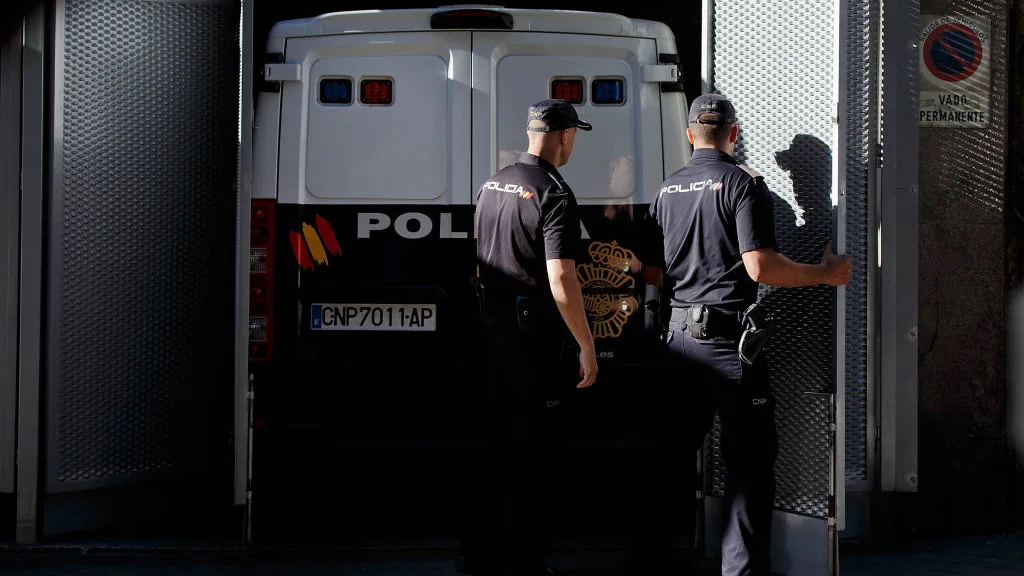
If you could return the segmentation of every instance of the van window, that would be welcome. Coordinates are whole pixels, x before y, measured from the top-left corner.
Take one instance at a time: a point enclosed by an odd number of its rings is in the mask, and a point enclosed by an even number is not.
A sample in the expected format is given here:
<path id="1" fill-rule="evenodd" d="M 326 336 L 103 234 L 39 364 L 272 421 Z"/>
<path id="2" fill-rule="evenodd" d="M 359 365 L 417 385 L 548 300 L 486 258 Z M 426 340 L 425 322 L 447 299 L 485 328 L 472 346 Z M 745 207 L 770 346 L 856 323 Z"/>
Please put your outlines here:
<path id="1" fill-rule="evenodd" d="M 432 55 L 390 55 L 328 58 L 317 60 L 311 68 L 311 77 L 318 79 L 319 89 L 311 90 L 307 114 L 305 153 L 305 183 L 309 194 L 323 199 L 370 200 L 433 200 L 443 195 L 449 185 L 449 154 L 450 150 L 448 64 L 442 58 Z"/>
<path id="2" fill-rule="evenodd" d="M 515 152 L 527 148 L 526 115 L 528 105 L 545 97 L 557 96 L 556 89 L 562 90 L 561 94 L 574 96 L 579 88 L 577 111 L 583 119 L 592 123 L 593 131 L 577 131 L 572 155 L 568 163 L 559 169 L 581 203 L 603 204 L 613 200 L 626 200 L 639 197 L 643 191 L 636 190 L 642 168 L 637 151 L 635 103 L 627 95 L 630 84 L 631 67 L 624 59 L 529 55 L 507 55 L 497 63 L 497 164 L 499 168 L 514 160 Z"/>

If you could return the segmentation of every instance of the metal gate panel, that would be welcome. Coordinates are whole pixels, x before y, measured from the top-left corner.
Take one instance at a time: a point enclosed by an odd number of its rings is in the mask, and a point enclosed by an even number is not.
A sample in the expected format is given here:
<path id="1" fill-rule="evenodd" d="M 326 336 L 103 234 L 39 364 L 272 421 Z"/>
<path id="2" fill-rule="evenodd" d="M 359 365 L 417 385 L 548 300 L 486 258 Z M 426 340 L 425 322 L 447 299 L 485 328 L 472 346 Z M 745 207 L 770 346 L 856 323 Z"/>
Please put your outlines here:
<path id="1" fill-rule="evenodd" d="M 817 263 L 830 239 L 837 252 L 849 254 L 855 259 L 849 288 L 819 286 L 785 290 L 762 286 L 761 297 L 776 314 L 778 329 L 767 350 L 776 406 L 779 452 L 776 468 L 776 518 L 783 520 L 774 533 L 773 566 L 792 574 L 834 569 L 834 536 L 824 527 L 835 525 L 842 530 L 844 480 L 857 482 L 868 478 L 870 453 L 869 430 L 870 351 L 871 243 L 877 116 L 877 7 L 871 2 L 805 0 L 782 9 L 770 3 L 751 3 L 738 0 L 706 0 L 705 91 L 725 94 L 737 105 L 741 134 L 736 150 L 737 159 L 763 174 L 775 196 L 776 231 L 782 253 L 799 262 Z M 726 467 L 720 453 L 720 429 L 717 420 L 707 448 L 710 497 L 723 497 Z M 819 547 L 795 537 L 798 531 L 821 542 Z"/>
<path id="2" fill-rule="evenodd" d="M 831 120 L 833 87 L 832 62 L 834 2 L 804 2 L 799 10 L 778 11 L 769 5 L 752 5 L 738 0 L 715 0 L 714 59 L 712 90 L 732 98 L 740 116 L 740 136 L 735 153 L 737 159 L 762 173 L 775 198 L 776 232 L 781 252 L 800 262 L 817 262 L 824 247 L 832 237 L 832 154 L 836 144 Z M 828 513 L 827 483 L 829 464 L 827 443 L 829 419 L 824 400 L 805 393 L 830 391 L 834 383 L 835 334 L 834 329 L 835 289 L 820 286 L 779 290 L 762 285 L 762 295 L 777 317 L 777 331 L 766 351 L 777 405 L 776 410 L 779 441 L 777 508 L 824 518 Z M 716 424 L 713 464 L 715 495 L 723 494 L 725 466 L 718 450 L 718 428 Z M 753 21 L 761 23 L 754 29 L 748 25 Z"/>
<path id="3" fill-rule="evenodd" d="M 233 360 L 235 189 L 239 59 L 237 2 L 98 0 L 68 0 L 58 3 L 53 126 L 53 183 L 50 219 L 46 467 L 46 489 L 55 492 L 119 485 L 138 480 L 205 470 L 217 450 L 226 450 L 230 423 Z"/>

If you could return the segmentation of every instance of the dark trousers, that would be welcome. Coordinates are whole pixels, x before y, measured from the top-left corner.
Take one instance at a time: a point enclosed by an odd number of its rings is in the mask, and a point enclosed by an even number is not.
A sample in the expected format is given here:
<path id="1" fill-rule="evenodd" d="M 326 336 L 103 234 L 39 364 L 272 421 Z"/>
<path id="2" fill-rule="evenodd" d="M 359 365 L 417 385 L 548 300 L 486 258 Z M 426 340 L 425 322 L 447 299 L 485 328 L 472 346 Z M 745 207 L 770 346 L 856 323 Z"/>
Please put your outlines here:
<path id="1" fill-rule="evenodd" d="M 678 367 L 673 377 L 690 399 L 691 449 L 684 457 L 689 458 L 699 449 L 711 428 L 716 410 L 721 424 L 721 449 L 727 472 L 725 480 L 725 497 L 728 512 L 722 537 L 722 576 L 767 576 L 769 572 L 769 551 L 775 489 L 774 464 L 777 453 L 777 439 L 774 415 L 774 403 L 766 367 L 763 361 L 752 366 L 744 363 L 738 357 L 736 339 L 732 337 L 701 340 L 693 338 L 681 324 L 672 321 L 667 338 L 668 361 Z"/>
<path id="2" fill-rule="evenodd" d="M 564 460 L 565 432 L 562 420 L 563 402 L 578 380 L 578 359 L 566 350 L 563 328 L 558 324 L 527 330 L 521 329 L 511 314 L 492 314 L 485 328 L 488 352 L 487 400 L 479 419 L 481 426 L 475 432 L 483 441 L 472 467 L 477 473 L 467 480 L 463 508 L 465 522 L 460 541 L 458 567 L 461 571 L 487 576 L 494 574 L 540 574 L 549 550 L 553 513 L 562 491 L 571 490 L 558 467 Z"/>

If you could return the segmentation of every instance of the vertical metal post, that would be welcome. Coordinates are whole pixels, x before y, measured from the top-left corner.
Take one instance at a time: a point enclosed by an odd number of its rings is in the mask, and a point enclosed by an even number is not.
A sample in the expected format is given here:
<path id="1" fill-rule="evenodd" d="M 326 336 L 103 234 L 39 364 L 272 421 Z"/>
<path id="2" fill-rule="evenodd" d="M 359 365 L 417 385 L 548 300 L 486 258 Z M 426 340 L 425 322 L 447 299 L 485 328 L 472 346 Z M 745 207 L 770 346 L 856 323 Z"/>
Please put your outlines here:
<path id="1" fill-rule="evenodd" d="M 22 181 L 20 281 L 20 293 L 17 449 L 17 510 L 16 541 L 19 545 L 35 543 L 40 532 L 39 472 L 40 468 L 40 426 L 42 323 L 44 198 L 45 188 L 45 153 L 44 144 L 46 88 L 46 14 L 45 3 L 40 2 L 25 18 L 22 54 Z"/>
<path id="2" fill-rule="evenodd" d="M 253 448 L 254 430 L 253 423 L 254 419 L 253 404 L 253 378 L 251 374 L 248 379 L 248 391 L 246 395 L 247 413 L 247 464 L 245 490 L 244 527 L 245 536 L 244 540 L 246 544 L 252 543 L 252 517 L 253 513 L 252 486 L 253 454 Z"/>
<path id="3" fill-rule="evenodd" d="M 43 250 L 45 255 L 44 276 L 53 280 L 44 283 L 43 346 L 43 363 L 41 385 L 41 405 L 44 416 L 41 424 L 44 428 L 40 444 L 43 479 L 41 483 L 44 490 L 55 491 L 60 459 L 57 440 L 61 428 L 58 417 L 64 380 L 62 370 L 66 369 L 62 358 L 65 348 L 61 342 L 64 331 L 64 284 L 62 280 L 65 263 L 65 195 L 66 189 L 64 121 L 65 91 L 65 0 L 52 0 L 53 16 L 49 19 L 54 22 L 52 52 L 47 55 L 47 68 L 53 71 L 47 93 L 52 105 L 46 113 L 46 141 L 49 145 L 48 162 L 44 165 L 47 177 L 44 183 L 46 195 L 44 222 L 54 223 L 52 228 L 45 226 Z M 44 507 L 44 512 L 48 512 L 50 507 Z"/>
<path id="4" fill-rule="evenodd" d="M 236 244 L 237 248 L 236 271 L 235 373 L 234 444 L 234 505 L 245 505 L 246 499 L 248 472 L 248 446 L 249 442 L 248 409 L 249 402 L 248 353 L 249 313 L 248 309 L 250 217 L 251 193 L 253 104 L 252 99 L 254 0 L 242 0 L 240 38 L 241 48 L 240 101 L 240 165 L 237 214 L 238 220 Z"/>
<path id="5" fill-rule="evenodd" d="M 701 94 L 709 93 L 713 85 L 713 76 L 714 60 L 713 56 L 714 38 L 714 0 L 703 0 L 702 5 L 701 49 L 702 49 L 701 59 L 702 64 L 701 73 Z"/>
<path id="6" fill-rule="evenodd" d="M 917 355 L 918 287 L 918 194 L 919 154 L 917 116 L 918 112 L 918 36 L 920 19 L 920 0 L 884 0 L 882 4 L 882 82 L 881 105 L 882 160 L 880 189 L 881 253 L 880 259 L 881 301 L 880 351 L 881 357 L 880 407 L 881 437 L 880 485 L 883 491 L 917 491 L 918 392 Z"/>
<path id="7" fill-rule="evenodd" d="M 851 129 L 848 99 L 848 82 L 849 56 L 847 52 L 848 40 L 848 0 L 835 0 L 834 11 L 833 80 L 833 142 L 832 190 L 835 215 L 833 230 L 834 250 L 841 255 L 847 253 L 847 136 Z M 845 484 L 837 485 L 837 478 L 845 479 L 846 459 L 845 429 L 847 341 L 846 337 L 847 301 L 845 287 L 837 287 L 836 291 L 835 326 L 834 394 L 830 400 L 832 411 L 830 427 L 832 436 L 830 476 L 831 492 L 831 508 L 829 521 L 831 541 L 836 532 L 845 529 Z M 836 413 L 845 415 L 836 419 Z"/>
<path id="8" fill-rule="evenodd" d="M 695 553 L 704 556 L 710 556 L 708 547 L 707 534 L 707 526 L 708 518 L 707 509 L 708 473 L 705 464 L 707 463 L 705 449 L 707 442 L 705 442 L 698 451 L 697 458 L 697 474 L 700 491 L 697 496 L 697 508 L 695 522 L 695 536 L 694 541 Z M 714 0 L 702 0 L 701 49 L 701 94 L 709 93 L 713 86 L 714 60 Z"/>
<path id="9" fill-rule="evenodd" d="M 12 493 L 15 489 L 15 480 L 18 346 L 20 221 L 21 123 L 21 77 L 22 27 L 20 23 L 0 47 L 0 493 Z"/>
<path id="10" fill-rule="evenodd" d="M 879 154 L 881 137 L 880 126 L 876 124 L 871 143 L 868 164 L 869 185 L 867 191 L 867 215 L 866 308 L 866 367 L 865 400 L 866 463 L 865 478 L 862 482 L 848 484 L 848 489 L 869 492 L 877 488 L 878 468 L 878 451 L 876 430 L 879 422 L 877 410 L 880 378 L 880 305 L 879 269 L 880 241 L 879 193 L 881 186 Z M 875 73 L 881 75 L 881 59 L 880 54 L 874 58 Z M 875 119 L 880 118 L 880 109 L 877 101 L 874 109 Z"/>
<path id="11" fill-rule="evenodd" d="M 879 289 L 880 241 L 879 193 L 881 186 L 879 153 L 881 137 L 879 93 L 873 103 L 872 109 L 874 122 L 870 140 L 868 165 L 867 213 L 866 310 L 867 325 L 866 334 L 866 365 L 865 402 L 866 462 L 865 479 L 861 485 L 847 488 L 870 492 L 877 487 L 878 458 L 876 436 L 879 415 L 876 409 L 879 383 L 880 349 L 879 335 L 880 323 Z M 876 87 L 880 86 L 881 67 L 880 34 L 876 25 L 871 66 L 876 80 Z M 876 24 L 881 22 L 881 0 L 873 1 L 872 11 L 876 11 Z"/>

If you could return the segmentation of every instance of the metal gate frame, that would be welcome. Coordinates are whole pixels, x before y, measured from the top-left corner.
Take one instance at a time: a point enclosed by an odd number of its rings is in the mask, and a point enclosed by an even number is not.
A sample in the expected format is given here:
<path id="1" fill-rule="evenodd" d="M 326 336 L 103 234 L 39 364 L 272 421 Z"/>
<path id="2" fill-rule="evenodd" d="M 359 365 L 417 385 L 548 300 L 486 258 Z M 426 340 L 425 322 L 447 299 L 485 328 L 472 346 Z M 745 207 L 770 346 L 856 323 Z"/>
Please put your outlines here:
<path id="1" fill-rule="evenodd" d="M 20 21 L 9 37 L 0 39 L 3 43 L 0 47 L 0 493 L 13 493 L 15 489 L 16 430 L 18 366 L 18 320 L 19 316 L 21 189 L 20 183 L 21 163 L 20 155 L 22 27 Z"/>
<path id="2" fill-rule="evenodd" d="M 20 266 L 20 283 L 18 375 L 16 542 L 20 544 L 34 544 L 39 537 L 40 440 L 42 320 L 43 252 L 38 250 L 22 250 Z M 40 247 L 43 243 L 45 176 L 45 111 L 48 100 L 45 81 L 47 60 L 46 45 L 48 15 L 45 3 L 40 2 L 25 18 L 22 52 L 21 215 L 21 246 Z"/>
<path id="3" fill-rule="evenodd" d="M 881 491 L 917 492 L 918 394 L 918 182 L 919 176 L 918 101 L 919 64 L 918 41 L 920 14 L 920 0 L 883 0 L 882 5 L 882 54 L 880 102 L 880 128 L 883 160 L 880 167 L 879 205 L 881 214 L 880 277 L 880 302 L 881 308 L 879 337 L 880 375 L 879 397 L 880 443 L 879 481 Z"/>
<path id="4" fill-rule="evenodd" d="M 253 36 L 254 14 L 254 0 L 241 0 L 241 20 L 240 123 L 239 173 L 237 187 L 237 216 L 236 247 L 237 257 L 235 303 L 236 309 L 235 358 L 234 471 L 234 505 L 248 505 L 250 497 L 249 482 L 251 470 L 250 392 L 248 358 L 249 311 L 248 306 L 249 278 L 248 258 L 250 239 L 253 119 L 254 115 L 253 80 L 254 40 Z"/>

